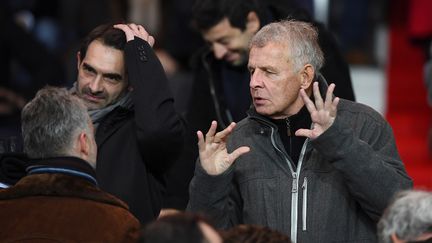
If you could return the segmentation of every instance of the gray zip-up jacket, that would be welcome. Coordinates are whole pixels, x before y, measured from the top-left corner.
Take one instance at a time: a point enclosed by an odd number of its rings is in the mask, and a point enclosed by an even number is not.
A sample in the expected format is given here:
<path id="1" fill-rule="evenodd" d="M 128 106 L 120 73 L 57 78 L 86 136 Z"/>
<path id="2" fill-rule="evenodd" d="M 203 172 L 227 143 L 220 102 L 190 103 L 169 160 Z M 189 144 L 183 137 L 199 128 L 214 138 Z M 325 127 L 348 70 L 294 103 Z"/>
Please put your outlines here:
<path id="1" fill-rule="evenodd" d="M 379 113 L 364 105 L 341 99 L 338 106 L 337 116 L 332 126 L 315 140 L 306 139 L 296 168 L 285 151 L 276 127 L 266 118 L 253 111 L 249 112 L 249 116 L 237 124 L 227 143 L 229 152 L 241 146 L 250 146 L 250 152 L 238 158 L 232 167 L 221 175 L 213 176 L 207 174 L 198 162 L 193 180 L 190 185 L 190 197 L 188 211 L 207 213 L 218 227 L 225 228 L 238 224 L 255 224 L 268 226 L 285 233 L 290 236 L 293 242 L 376 242 L 376 223 L 390 200 L 397 191 L 412 188 L 412 183 L 398 154 L 391 128 Z"/>

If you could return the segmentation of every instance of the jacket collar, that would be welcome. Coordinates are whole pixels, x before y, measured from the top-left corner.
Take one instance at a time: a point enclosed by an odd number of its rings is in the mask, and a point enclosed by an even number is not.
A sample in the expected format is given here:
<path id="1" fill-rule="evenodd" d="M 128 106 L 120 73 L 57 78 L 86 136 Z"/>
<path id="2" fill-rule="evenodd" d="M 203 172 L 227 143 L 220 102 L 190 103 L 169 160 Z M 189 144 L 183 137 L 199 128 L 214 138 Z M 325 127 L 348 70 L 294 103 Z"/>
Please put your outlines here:
<path id="1" fill-rule="evenodd" d="M 81 178 L 97 186 L 96 175 L 95 170 L 91 167 L 89 163 L 79 158 L 75 157 L 53 157 L 55 158 L 37 159 L 32 159 L 29 166 L 26 169 L 28 175 L 39 174 L 63 174 L 67 175 Z"/>
<path id="2" fill-rule="evenodd" d="M 40 160 L 32 160 L 34 166 L 40 166 L 28 169 L 34 172 L 24 177 L 13 186 L 9 188 L 0 190 L 0 200 L 6 200 L 36 196 L 57 197 L 66 197 L 87 199 L 124 208 L 128 210 L 128 206 L 124 202 L 112 195 L 101 190 L 95 186 L 91 179 L 75 173 L 68 173 L 61 170 L 64 169 L 93 176 L 96 174 L 93 169 L 86 161 L 72 157 L 60 157 Z M 56 170 L 50 171 L 48 170 L 44 172 L 36 170 L 36 173 L 34 168 L 53 168 Z M 62 166 L 55 166 L 55 163 L 60 163 Z"/>
<path id="3" fill-rule="evenodd" d="M 117 108 L 113 110 L 113 111 L 106 115 L 99 125 L 97 130 L 96 131 L 95 139 L 99 149 L 99 147 L 101 147 L 104 142 L 123 125 L 123 123 L 127 121 L 128 120 L 127 118 L 133 115 L 134 111 L 130 109 L 128 109 L 121 107 L 117 107 Z"/>

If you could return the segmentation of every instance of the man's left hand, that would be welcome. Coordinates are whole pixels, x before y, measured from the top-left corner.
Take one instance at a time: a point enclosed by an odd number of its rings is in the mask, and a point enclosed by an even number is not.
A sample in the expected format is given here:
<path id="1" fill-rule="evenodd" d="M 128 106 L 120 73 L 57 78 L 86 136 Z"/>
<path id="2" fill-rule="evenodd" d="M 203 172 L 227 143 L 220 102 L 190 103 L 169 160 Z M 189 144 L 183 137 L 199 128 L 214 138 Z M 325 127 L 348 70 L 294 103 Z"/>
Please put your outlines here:
<path id="1" fill-rule="evenodd" d="M 315 99 L 315 103 L 311 100 L 303 89 L 300 90 L 300 95 L 304 102 L 311 116 L 312 124 L 312 129 L 300 129 L 295 132 L 295 136 L 302 136 L 307 137 L 311 139 L 315 139 L 327 130 L 333 123 L 336 117 L 337 111 L 337 107 L 339 100 L 338 96 L 333 99 L 333 92 L 336 84 L 331 84 L 328 88 L 326 95 L 325 102 L 322 98 L 318 86 L 318 82 L 314 82 L 313 87 L 313 94 Z"/>

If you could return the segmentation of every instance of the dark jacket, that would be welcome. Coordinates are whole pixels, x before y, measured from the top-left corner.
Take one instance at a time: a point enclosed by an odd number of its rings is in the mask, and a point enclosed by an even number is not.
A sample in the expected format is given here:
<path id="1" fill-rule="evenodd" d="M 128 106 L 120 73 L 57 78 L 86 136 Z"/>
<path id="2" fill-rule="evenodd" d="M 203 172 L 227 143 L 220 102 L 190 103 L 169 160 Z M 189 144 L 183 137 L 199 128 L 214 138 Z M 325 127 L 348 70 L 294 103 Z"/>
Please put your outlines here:
<path id="1" fill-rule="evenodd" d="M 140 225 L 137 219 L 129 212 L 126 204 L 115 197 L 102 191 L 96 186 L 94 177 L 95 173 L 88 163 L 77 158 L 66 157 L 64 158 L 52 158 L 35 162 L 33 170 L 29 170 L 31 174 L 24 177 L 14 186 L 0 191 L 0 242 L 7 242 L 119 242 L 135 242 L 138 237 Z M 56 169 L 60 169 L 67 172 L 52 172 Z"/>
<path id="2" fill-rule="evenodd" d="M 412 188 L 412 183 L 398 154 L 391 127 L 376 111 L 364 105 L 341 99 L 338 107 L 336 120 L 330 128 L 313 141 L 306 140 L 303 146 L 303 151 L 296 166 L 285 150 L 275 125 L 266 118 L 252 110 L 247 118 L 238 123 L 227 143 L 229 152 L 240 146 L 250 146 L 250 152 L 240 157 L 229 170 L 218 176 L 207 175 L 199 163 L 190 187 L 190 195 L 189 210 L 196 212 L 201 211 L 209 214 L 219 227 L 225 228 L 238 224 L 253 224 L 264 225 L 288 234 L 294 242 L 376 242 L 376 223 L 392 197 L 397 191 Z"/>
<path id="3" fill-rule="evenodd" d="M 4 153 L 0 155 L 0 188 L 6 188 L 13 185 L 26 175 L 26 171 L 25 170 L 29 163 L 27 155 L 23 153 Z"/>
<path id="4" fill-rule="evenodd" d="M 102 189 L 120 198 L 128 204 L 132 213 L 143 223 L 147 223 L 157 217 L 161 208 L 164 185 L 164 174 L 183 148 L 183 122 L 174 109 L 172 96 L 169 89 L 164 71 L 152 48 L 143 40 L 136 38 L 125 45 L 125 57 L 129 81 L 133 88 L 132 95 L 134 106 L 131 110 L 120 107 L 115 109 L 105 117 L 99 126 L 96 133 L 96 141 L 98 146 L 97 177 Z"/>

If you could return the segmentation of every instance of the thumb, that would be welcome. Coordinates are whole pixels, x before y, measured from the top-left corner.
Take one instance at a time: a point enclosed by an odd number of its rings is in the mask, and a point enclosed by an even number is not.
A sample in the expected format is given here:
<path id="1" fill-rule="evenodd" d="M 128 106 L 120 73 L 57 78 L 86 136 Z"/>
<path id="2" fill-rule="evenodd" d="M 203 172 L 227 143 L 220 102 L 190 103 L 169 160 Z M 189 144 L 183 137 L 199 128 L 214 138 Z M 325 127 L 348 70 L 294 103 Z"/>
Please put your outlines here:
<path id="1" fill-rule="evenodd" d="M 235 150 L 230 154 L 229 155 L 229 161 L 232 163 L 239 157 L 244 154 L 249 152 L 250 150 L 250 148 L 246 146 L 241 146 L 243 147 L 240 147 Z"/>
<path id="2" fill-rule="evenodd" d="M 312 136 L 312 131 L 308 129 L 298 129 L 295 133 L 296 136 L 311 138 Z"/>

